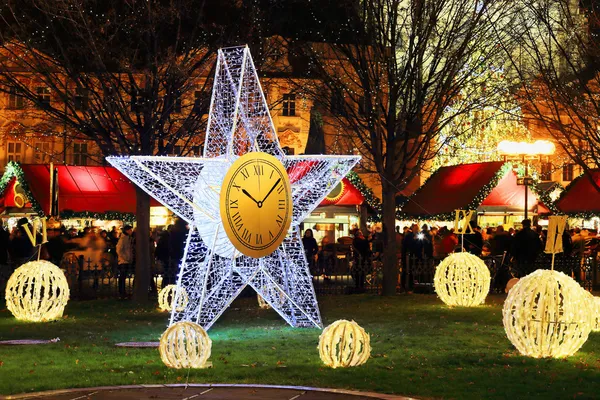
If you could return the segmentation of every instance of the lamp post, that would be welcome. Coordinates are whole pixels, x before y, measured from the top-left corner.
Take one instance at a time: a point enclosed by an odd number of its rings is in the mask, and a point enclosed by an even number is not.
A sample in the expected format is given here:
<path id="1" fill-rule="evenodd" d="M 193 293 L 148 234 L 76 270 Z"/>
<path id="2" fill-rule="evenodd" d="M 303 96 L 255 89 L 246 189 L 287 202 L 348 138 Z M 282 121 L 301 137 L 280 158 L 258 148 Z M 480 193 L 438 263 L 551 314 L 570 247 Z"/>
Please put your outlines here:
<path id="1" fill-rule="evenodd" d="M 552 142 L 544 140 L 538 140 L 532 143 L 524 142 L 502 141 L 498 144 L 497 149 L 499 154 L 503 155 L 506 161 L 507 156 L 520 157 L 525 167 L 525 175 L 523 179 L 523 183 L 525 190 L 524 220 L 528 218 L 528 187 L 532 182 L 532 178 L 527 175 L 529 175 L 527 158 L 535 158 L 536 156 L 551 155 L 555 153 L 555 146 Z"/>

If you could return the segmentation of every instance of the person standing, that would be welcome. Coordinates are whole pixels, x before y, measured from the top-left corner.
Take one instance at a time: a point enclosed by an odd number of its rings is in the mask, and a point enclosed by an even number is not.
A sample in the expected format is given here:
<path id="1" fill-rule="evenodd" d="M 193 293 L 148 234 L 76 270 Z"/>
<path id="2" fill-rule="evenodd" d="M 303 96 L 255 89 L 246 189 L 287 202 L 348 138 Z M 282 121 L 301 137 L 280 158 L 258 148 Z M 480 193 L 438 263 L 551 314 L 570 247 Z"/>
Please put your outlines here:
<path id="1" fill-rule="evenodd" d="M 316 270 L 315 261 L 316 256 L 318 253 L 318 245 L 316 240 L 313 235 L 313 231 L 311 229 L 307 229 L 304 234 L 302 241 L 306 258 L 308 263 L 310 272 L 314 275 L 318 275 L 318 271 Z"/>
<path id="2" fill-rule="evenodd" d="M 169 234 L 169 263 L 165 268 L 163 279 L 163 287 L 169 284 L 173 284 L 175 283 L 180 264 L 183 258 L 188 230 L 186 222 L 182 218 L 177 218 Z"/>
<path id="3" fill-rule="evenodd" d="M 116 249 L 118 260 L 118 285 L 119 295 L 122 299 L 126 297 L 126 278 L 133 262 L 134 253 L 133 250 L 133 239 L 132 235 L 133 231 L 131 225 L 127 225 L 123 228 L 123 232 L 117 244 Z"/>
<path id="4" fill-rule="evenodd" d="M 352 271 L 352 275 L 355 283 L 355 288 L 358 293 L 364 292 L 365 288 L 366 268 L 371 267 L 370 258 L 371 252 L 368 241 L 364 236 L 363 232 L 358 229 L 353 240 L 354 254 L 354 263 Z"/>
<path id="5" fill-rule="evenodd" d="M 523 228 L 515 234 L 512 246 L 511 253 L 515 260 L 516 267 L 521 277 L 526 275 L 534 271 L 535 267 L 534 263 L 538 255 L 542 249 L 541 241 L 538 234 L 531 229 L 531 220 L 525 218 L 522 223 Z"/>

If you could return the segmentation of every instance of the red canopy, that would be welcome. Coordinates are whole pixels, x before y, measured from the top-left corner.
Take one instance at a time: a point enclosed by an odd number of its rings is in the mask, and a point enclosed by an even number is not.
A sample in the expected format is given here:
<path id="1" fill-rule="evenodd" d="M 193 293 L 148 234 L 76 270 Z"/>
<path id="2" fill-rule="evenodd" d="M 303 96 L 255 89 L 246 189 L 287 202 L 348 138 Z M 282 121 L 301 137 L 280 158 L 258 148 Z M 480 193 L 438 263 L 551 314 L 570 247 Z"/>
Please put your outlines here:
<path id="1" fill-rule="evenodd" d="M 559 210 L 565 214 L 594 213 L 600 214 L 600 193 L 591 183 L 589 174 L 585 173 L 576 179 L 568 185 L 565 191 L 557 201 L 556 205 Z M 600 186 L 600 169 L 591 170 L 591 178 Z"/>
<path id="2" fill-rule="evenodd" d="M 360 191 L 346 178 L 343 178 L 342 180 L 324 200 L 320 204 L 320 206 L 336 205 L 339 206 L 352 206 L 361 205 L 364 201 L 364 197 Z"/>
<path id="3" fill-rule="evenodd" d="M 136 194 L 135 185 L 113 167 L 89 166 L 76 166 L 54 165 L 58 172 L 58 199 L 59 213 L 68 209 L 76 213 L 80 212 L 103 213 L 111 211 L 125 213 L 135 213 L 136 205 Z M 40 206 L 44 213 L 49 214 L 50 200 L 50 165 L 31 164 L 19 165 L 23 172 L 25 180 L 34 198 Z M 5 207 L 14 206 L 12 199 L 14 195 L 14 182 L 7 186 L 2 198 Z M 153 200 L 150 205 L 161 205 Z"/>
<path id="4" fill-rule="evenodd" d="M 521 211 L 524 207 L 524 186 L 518 186 L 516 174 L 511 170 L 504 175 L 492 188 L 488 187 L 495 179 L 505 162 L 485 162 L 481 163 L 465 164 L 439 168 L 410 198 L 401 211 L 407 217 L 419 217 L 438 216 L 442 214 L 451 215 L 458 209 L 465 209 L 481 195 L 487 196 L 479 203 L 475 205 L 478 207 L 484 207 L 491 211 Z M 528 188 L 528 205 L 530 210 L 534 209 L 538 202 L 537 196 Z"/>

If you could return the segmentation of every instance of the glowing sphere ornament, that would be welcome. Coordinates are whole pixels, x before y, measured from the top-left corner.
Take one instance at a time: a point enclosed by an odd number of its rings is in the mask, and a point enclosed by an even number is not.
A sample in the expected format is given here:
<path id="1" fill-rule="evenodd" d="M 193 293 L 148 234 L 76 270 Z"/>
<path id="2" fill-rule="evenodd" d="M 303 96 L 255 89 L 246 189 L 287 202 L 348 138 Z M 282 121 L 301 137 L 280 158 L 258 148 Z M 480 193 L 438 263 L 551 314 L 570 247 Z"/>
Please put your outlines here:
<path id="1" fill-rule="evenodd" d="M 163 311 L 172 311 L 176 295 L 177 287 L 176 285 L 168 285 L 161 289 L 158 295 L 158 302 L 159 308 Z M 183 286 L 181 289 L 180 296 L 178 300 L 177 311 L 183 311 L 189 302 L 189 298 Z"/>
<path id="2" fill-rule="evenodd" d="M 594 297 L 590 292 L 586 291 L 585 292 L 587 295 L 590 302 L 590 306 L 592 310 L 592 331 L 596 332 L 600 331 L 600 297 Z"/>
<path id="3" fill-rule="evenodd" d="M 332 368 L 343 367 L 351 367 L 363 364 L 369 359 L 371 351 L 369 334 L 354 321 L 338 320 L 324 329 L 319 339 L 319 351 L 320 357 L 324 364 Z"/>
<path id="4" fill-rule="evenodd" d="M 436 293 L 444 303 L 450 306 L 462 306 L 467 307 L 476 306 L 482 304 L 489 292 L 490 282 L 490 275 L 489 270 L 485 263 L 478 257 L 465 252 L 449 254 L 437 267 L 434 278 L 434 285 Z"/>
<path id="5" fill-rule="evenodd" d="M 67 280 L 62 270 L 48 261 L 41 260 L 29 262 L 16 269 L 8 280 L 5 293 L 6 304 L 8 309 L 17 319 L 26 321 L 37 322 L 54 320 L 62 317 L 64 309 L 69 299 L 70 293 Z"/>
<path id="6" fill-rule="evenodd" d="M 505 301 L 503 309 L 503 324 L 508 338 L 521 354 L 535 358 L 550 357 L 557 358 L 571 356 L 585 343 L 592 327 L 592 316 L 594 312 L 591 301 L 585 291 L 570 277 L 560 272 L 551 270 L 538 270 L 520 279 L 510 291 Z"/>
<path id="7" fill-rule="evenodd" d="M 212 342 L 204 329 L 199 325 L 192 322 L 185 321 L 181 321 L 170 326 L 163 334 L 160 339 L 159 350 L 162 362 L 168 367 L 177 369 L 186 368 L 205 368 L 211 366 L 211 363 L 207 363 L 209 356 L 210 358 Z"/>

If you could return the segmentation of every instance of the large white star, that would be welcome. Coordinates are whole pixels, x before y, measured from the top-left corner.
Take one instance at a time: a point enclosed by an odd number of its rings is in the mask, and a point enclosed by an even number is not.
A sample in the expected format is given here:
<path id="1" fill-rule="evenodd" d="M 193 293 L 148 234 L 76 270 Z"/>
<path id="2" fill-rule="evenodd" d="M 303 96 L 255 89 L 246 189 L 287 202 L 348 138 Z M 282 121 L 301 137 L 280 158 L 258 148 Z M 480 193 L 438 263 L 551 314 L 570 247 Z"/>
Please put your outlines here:
<path id="1" fill-rule="evenodd" d="M 236 47 L 218 50 L 216 73 L 211 102 L 203 158 L 139 156 L 123 157 L 107 157 L 108 161 L 141 188 L 189 223 L 190 229 L 180 270 L 176 299 L 185 290 L 189 300 L 184 310 L 173 307 L 170 324 L 184 320 L 196 322 L 208 330 L 246 285 L 253 287 L 291 326 L 322 326 L 317 302 L 299 231 L 299 225 L 352 168 L 360 160 L 359 156 L 286 156 L 280 146 L 248 47 Z M 258 259 L 249 257 L 237 252 L 228 238 L 221 222 L 219 207 L 221 184 L 227 170 L 239 156 L 252 151 L 266 152 L 278 158 L 287 170 L 292 188 L 293 216 L 290 231 L 278 249 L 268 256 Z"/>

